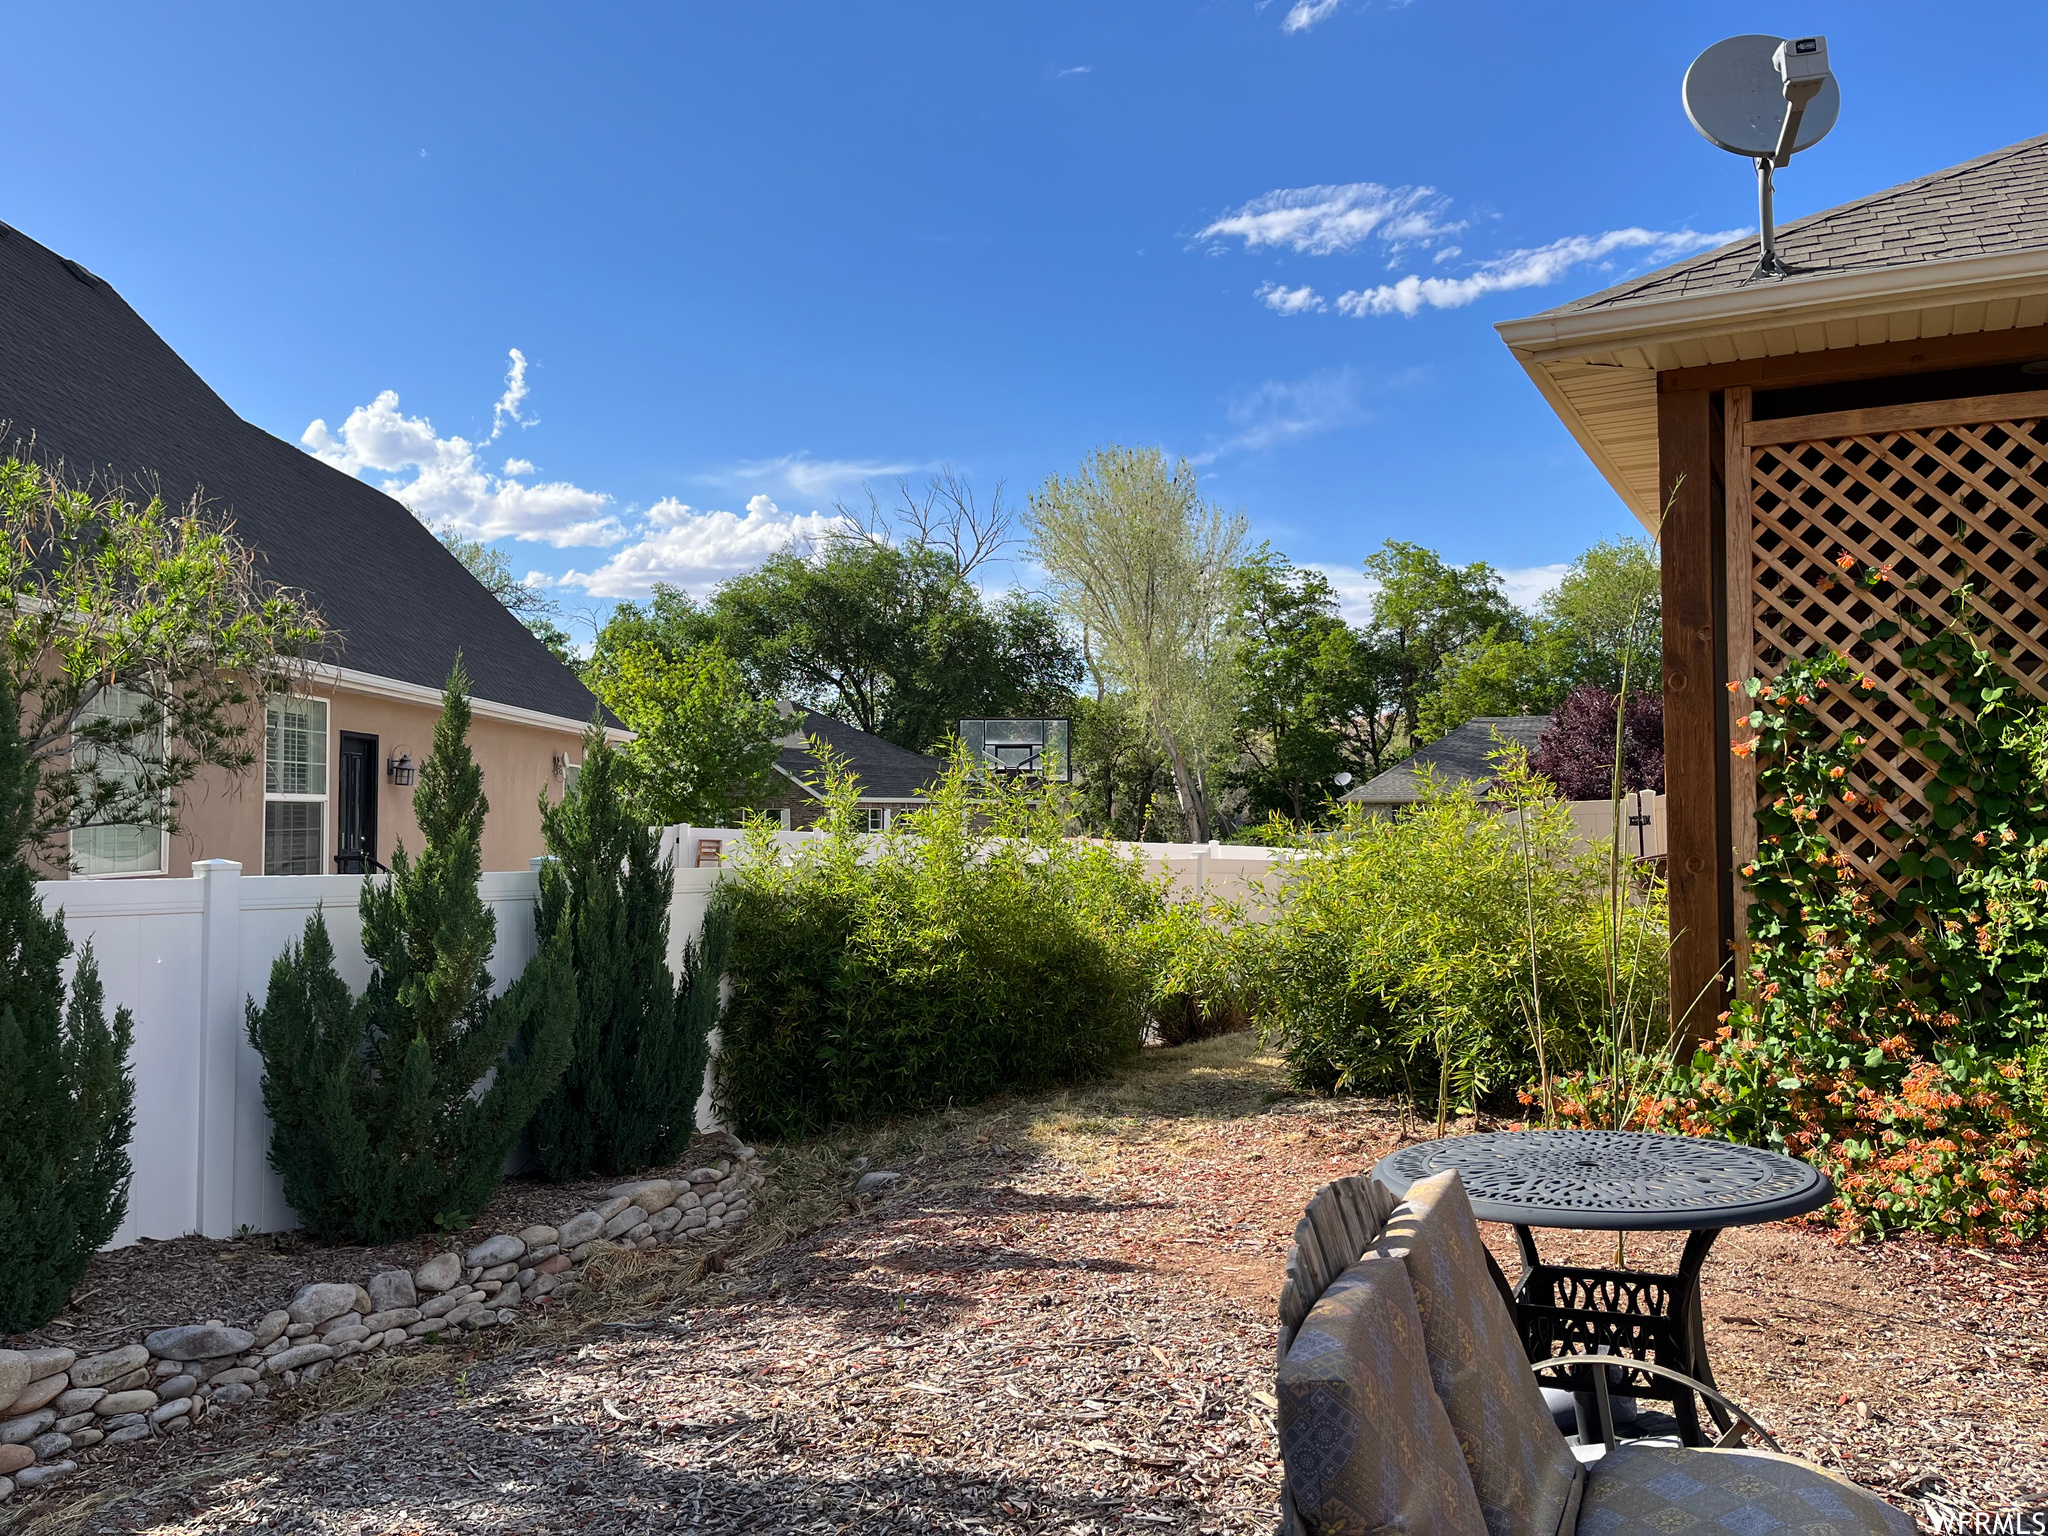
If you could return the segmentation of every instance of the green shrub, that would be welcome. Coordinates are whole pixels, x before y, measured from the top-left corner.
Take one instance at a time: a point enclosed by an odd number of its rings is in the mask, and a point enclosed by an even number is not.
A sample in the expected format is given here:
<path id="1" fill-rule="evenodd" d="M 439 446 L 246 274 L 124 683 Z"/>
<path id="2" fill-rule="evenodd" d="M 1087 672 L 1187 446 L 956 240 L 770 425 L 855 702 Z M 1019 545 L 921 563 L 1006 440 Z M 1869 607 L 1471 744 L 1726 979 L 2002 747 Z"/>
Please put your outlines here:
<path id="1" fill-rule="evenodd" d="M 1148 1007 L 1152 1037 L 1162 1046 L 1174 1046 L 1249 1029 L 1258 1005 L 1244 961 L 1246 939 L 1240 932 L 1247 915 L 1233 903 L 1185 901 L 1171 904 L 1140 926 L 1134 937 L 1142 967 L 1149 978 Z"/>
<path id="2" fill-rule="evenodd" d="M 480 834 L 488 807 L 466 737 L 470 721 L 466 677 L 457 661 L 414 800 L 425 844 L 416 863 L 398 846 L 387 885 L 366 877 L 360 903 L 364 947 L 374 971 L 363 996 L 353 1000 L 337 971 L 323 915 L 309 919 L 302 941 L 274 962 L 264 1007 L 248 1006 L 248 1035 L 264 1061 L 263 1097 L 272 1122 L 270 1161 L 305 1229 L 323 1241 L 376 1245 L 466 1224 L 495 1188 L 512 1144 L 569 1062 L 577 999 L 564 939 L 540 951 L 501 997 L 491 998 L 487 963 L 495 944 L 495 917 L 479 896 Z"/>
<path id="3" fill-rule="evenodd" d="M 541 816 L 551 859 L 543 868 L 535 925 L 542 950 L 566 942 L 578 1000 L 574 1053 L 568 1067 L 533 1119 L 534 1144 L 543 1172 L 552 1180 L 631 1172 L 670 1162 L 689 1144 L 704 1076 L 726 931 L 723 921 L 710 925 L 705 942 L 687 946 L 681 987 L 666 963 L 674 869 L 658 858 L 658 834 L 635 816 L 625 792 L 626 763 L 595 727 L 585 737 L 584 763 L 576 786 L 555 806 L 542 799 Z"/>
<path id="4" fill-rule="evenodd" d="M 1535 1002 L 1540 1002 L 1542 1059 L 1550 1072 L 1590 1063 L 1605 1048 L 1618 1011 L 1607 1002 L 1605 944 L 1609 924 L 1605 856 L 1578 848 L 1567 809 L 1529 776 L 1518 755 L 1500 766 L 1522 788 L 1429 782 L 1420 803 L 1397 817 L 1376 817 L 1346 806 L 1329 834 L 1305 835 L 1275 824 L 1268 836 L 1293 854 L 1279 869 L 1276 914 L 1270 925 L 1240 928 L 1245 970 L 1261 1002 L 1261 1032 L 1284 1051 L 1295 1084 L 1314 1091 L 1398 1093 L 1466 1111 L 1531 1079 L 1538 1061 Z M 1664 1014 L 1664 904 L 1655 884 L 1622 902 L 1617 994 L 1631 1030 Z M 1494 801 L 1500 794 L 1526 803 L 1526 822 Z"/>
<path id="5" fill-rule="evenodd" d="M 38 773 L 20 736 L 18 705 L 11 690 L 0 686 L 0 1129 L 0 1328 L 0 1336 L 38 1327 L 62 1310 L 92 1256 L 114 1234 L 124 1214 L 131 1170 L 128 1149 L 133 1127 L 133 1084 L 126 1071 L 133 1021 L 125 1007 L 106 1022 L 102 988 L 90 946 L 80 954 L 67 1005 L 61 966 L 73 950 L 60 914 L 50 916 L 40 905 L 25 850 L 33 835 Z"/>
<path id="6" fill-rule="evenodd" d="M 1059 796 L 973 782 L 957 754 L 923 807 L 878 836 L 865 835 L 854 781 L 820 741 L 812 743 L 826 770 L 824 837 L 792 852 L 775 844 L 766 821 L 754 822 L 716 903 L 732 923 L 731 996 L 722 1016 L 717 1092 L 722 1111 L 745 1133 L 778 1137 L 1097 1075 L 1136 1052 L 1143 1036 L 1148 987 L 1134 935 L 1140 922 L 1160 911 L 1160 893 L 1136 862 L 1109 848 L 1063 838 L 1066 806 Z"/>

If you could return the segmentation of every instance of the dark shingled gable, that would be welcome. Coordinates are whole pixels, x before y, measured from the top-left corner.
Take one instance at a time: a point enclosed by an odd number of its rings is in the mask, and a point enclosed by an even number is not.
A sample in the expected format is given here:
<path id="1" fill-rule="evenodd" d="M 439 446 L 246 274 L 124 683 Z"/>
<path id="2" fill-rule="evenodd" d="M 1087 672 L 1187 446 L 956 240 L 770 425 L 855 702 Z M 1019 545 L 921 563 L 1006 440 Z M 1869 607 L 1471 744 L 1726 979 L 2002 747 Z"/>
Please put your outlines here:
<path id="1" fill-rule="evenodd" d="M 1798 283 L 1803 276 L 1833 275 L 1953 259 L 2048 248 L 2048 134 L 1780 226 L 1777 243 L 1787 265 L 1809 270 L 1769 282 L 1776 286 Z M 1674 264 L 1543 313 L 1561 315 L 1644 302 L 1736 290 L 1746 283 L 1757 262 L 1758 241 L 1756 236 Z M 1739 174 L 1740 162 L 1729 156 L 1728 173 Z"/>
<path id="2" fill-rule="evenodd" d="M 926 787 L 944 775 L 947 766 L 942 759 L 913 752 L 821 713 L 807 711 L 799 728 L 803 735 L 821 737 L 832 751 L 846 758 L 860 786 L 862 800 L 897 801 L 920 799 Z M 787 746 L 780 751 L 777 766 L 787 776 L 820 792 L 825 778 L 820 764 L 807 748 Z"/>
<path id="3" fill-rule="evenodd" d="M 1500 749 L 1493 733 L 1519 744 L 1533 756 L 1541 736 L 1551 723 L 1551 716 L 1477 717 L 1341 797 L 1346 802 L 1366 804 L 1409 804 L 1421 800 L 1422 769 L 1433 769 L 1437 780 L 1446 785 L 1494 775 L 1488 755 Z"/>
<path id="4" fill-rule="evenodd" d="M 460 649 L 477 698 L 580 721 L 589 719 L 596 703 L 584 686 L 397 501 L 239 418 L 108 284 L 9 227 L 0 224 L 0 418 L 9 450 L 30 443 L 41 462 L 61 460 L 73 481 L 113 475 L 135 492 L 157 491 L 178 506 L 197 493 L 257 552 L 266 578 L 306 592 L 335 633 L 339 665 L 377 676 L 439 689 Z"/>

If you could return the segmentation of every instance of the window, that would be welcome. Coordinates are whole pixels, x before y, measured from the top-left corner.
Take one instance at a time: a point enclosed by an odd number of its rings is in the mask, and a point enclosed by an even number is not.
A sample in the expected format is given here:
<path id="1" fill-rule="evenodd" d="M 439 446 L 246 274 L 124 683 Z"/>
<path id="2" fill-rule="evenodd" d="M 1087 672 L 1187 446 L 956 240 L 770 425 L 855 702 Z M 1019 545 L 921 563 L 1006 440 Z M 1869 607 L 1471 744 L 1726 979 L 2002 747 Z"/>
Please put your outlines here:
<path id="1" fill-rule="evenodd" d="M 887 807 L 869 807 L 865 809 L 866 830 L 871 833 L 879 833 L 887 830 L 893 812 Z"/>
<path id="2" fill-rule="evenodd" d="M 79 875 L 96 877 L 164 873 L 166 834 L 158 827 L 127 825 L 80 827 L 71 832 L 72 865 Z M 132 790 L 140 764 L 136 758 L 123 754 L 102 754 L 82 743 L 75 757 L 75 768 Z M 134 720 L 143 713 L 147 701 L 142 694 L 117 686 L 103 688 L 84 710 L 83 719 Z M 161 726 L 152 741 L 141 743 L 145 753 L 160 758 L 163 748 Z"/>
<path id="3" fill-rule="evenodd" d="M 565 763 L 563 769 L 565 795 L 574 792 L 580 779 L 581 763 Z"/>
<path id="4" fill-rule="evenodd" d="M 324 700 L 284 698 L 269 701 L 266 712 L 266 734 L 263 874 L 267 875 L 324 874 L 324 835 L 328 789 L 328 704 Z"/>

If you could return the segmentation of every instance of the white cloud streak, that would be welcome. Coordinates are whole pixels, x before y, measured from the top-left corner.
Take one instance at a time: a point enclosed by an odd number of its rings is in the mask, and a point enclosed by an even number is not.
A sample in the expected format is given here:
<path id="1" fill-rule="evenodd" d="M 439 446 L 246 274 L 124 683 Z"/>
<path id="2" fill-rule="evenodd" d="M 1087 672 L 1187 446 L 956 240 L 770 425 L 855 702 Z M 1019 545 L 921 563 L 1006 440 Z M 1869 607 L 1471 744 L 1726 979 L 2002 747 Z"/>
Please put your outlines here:
<path id="1" fill-rule="evenodd" d="M 1370 622 L 1372 601 L 1381 587 L 1355 566 L 1347 567 L 1328 564 L 1305 563 L 1305 568 L 1317 570 L 1329 580 L 1335 592 L 1341 616 L 1354 625 L 1364 625 Z M 1504 594 L 1517 608 L 1533 613 L 1572 568 L 1566 562 L 1499 571 Z"/>
<path id="2" fill-rule="evenodd" d="M 1296 0 L 1285 16 L 1282 25 L 1283 32 L 1291 35 L 1308 31 L 1333 14 L 1339 8 L 1340 0 Z"/>
<path id="3" fill-rule="evenodd" d="M 1296 442 L 1362 419 L 1356 379 L 1348 370 L 1321 372 L 1296 381 L 1268 380 L 1228 403 L 1225 414 L 1235 431 L 1203 452 L 1190 456 L 1190 463 L 1203 467 L 1233 453 L 1255 452 Z"/>
<path id="4" fill-rule="evenodd" d="M 1203 228 L 1195 238 L 1214 241 L 1232 237 L 1242 239 L 1248 251 L 1271 245 L 1318 257 L 1351 250 L 1372 237 L 1387 243 L 1391 254 L 1412 245 L 1426 245 L 1465 228 L 1465 222 L 1446 219 L 1451 200 L 1430 187 L 1388 187 L 1370 182 L 1276 190 L 1255 198 Z"/>
<path id="5" fill-rule="evenodd" d="M 702 511 L 669 497 L 649 510 L 639 536 L 592 572 L 571 571 L 558 579 L 559 586 L 577 588 L 596 598 L 625 599 L 645 597 L 658 582 L 674 586 L 701 597 L 719 582 L 752 569 L 767 557 L 795 543 L 813 540 L 846 524 L 836 516 L 814 512 L 807 515 L 786 512 L 764 493 L 749 500 L 744 517 L 728 511 Z"/>
<path id="6" fill-rule="evenodd" d="M 816 460 L 805 454 L 789 454 L 769 459 L 741 462 L 719 478 L 746 481 L 778 480 L 800 497 L 823 497 L 866 481 L 892 478 L 933 468 L 928 464 L 871 460 Z"/>
<path id="7" fill-rule="evenodd" d="M 513 476 L 533 472 L 526 460 L 508 460 L 502 475 L 492 475 L 479 460 L 479 446 L 458 435 L 440 437 L 427 418 L 403 415 L 397 392 L 388 390 L 350 412 L 336 433 L 318 418 L 302 433 L 301 442 L 320 460 L 350 475 L 372 479 L 431 526 L 452 526 L 469 537 L 545 543 L 558 548 L 613 545 L 626 535 L 626 529 L 611 510 L 611 497 L 560 480 L 528 485 Z M 506 420 L 527 422 L 518 412 L 526 394 L 524 357 L 514 348 L 505 392 L 494 408 L 494 439 Z"/>
<path id="8" fill-rule="evenodd" d="M 1256 295 L 1266 307 L 1282 315 L 1291 316 L 1313 311 L 1321 311 L 1326 307 L 1322 298 L 1308 285 L 1291 289 L 1274 282 L 1267 282 L 1256 289 Z"/>
<path id="9" fill-rule="evenodd" d="M 1699 232 L 1691 229 L 1669 232 L 1632 227 L 1591 236 L 1570 236 L 1540 247 L 1516 251 L 1484 263 L 1463 277 L 1421 277 L 1410 274 L 1395 282 L 1341 293 L 1335 301 L 1338 311 L 1353 317 L 1394 314 L 1413 316 L 1426 307 L 1441 309 L 1462 307 L 1490 294 L 1553 284 L 1578 265 L 1599 262 L 1618 250 L 1641 250 L 1656 260 L 1669 260 L 1692 251 L 1711 248 L 1742 237 L 1745 231 Z"/>
<path id="10" fill-rule="evenodd" d="M 522 426 L 534 425 L 534 419 L 522 416 L 519 411 L 529 392 L 525 376 L 528 362 L 519 348 L 512 348 L 509 353 L 510 365 L 506 378 L 506 388 L 493 409 L 493 429 L 487 441 L 494 441 L 501 435 L 508 420 Z"/>

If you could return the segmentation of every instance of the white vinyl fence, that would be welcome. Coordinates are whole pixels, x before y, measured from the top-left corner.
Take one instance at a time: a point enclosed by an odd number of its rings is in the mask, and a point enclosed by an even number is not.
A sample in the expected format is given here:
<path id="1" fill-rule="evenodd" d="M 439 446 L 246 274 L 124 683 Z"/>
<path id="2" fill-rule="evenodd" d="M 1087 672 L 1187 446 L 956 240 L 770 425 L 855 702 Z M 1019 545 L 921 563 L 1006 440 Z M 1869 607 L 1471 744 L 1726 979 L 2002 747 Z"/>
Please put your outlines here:
<path id="1" fill-rule="evenodd" d="M 356 906 L 363 879 L 355 876 L 247 877 L 231 860 L 200 861 L 189 879 L 78 880 L 38 886 L 47 910 L 61 910 L 75 944 L 92 944 L 111 1007 L 128 1006 L 135 1018 L 136 1129 L 130 1151 L 134 1171 L 127 1216 L 111 1246 L 192 1233 L 224 1238 L 239 1230 L 286 1231 L 297 1223 L 267 1162 L 270 1128 L 261 1100 L 262 1063 L 246 1039 L 246 1002 L 264 998 L 273 961 L 300 937 L 315 908 L 324 910 L 341 976 L 358 994 L 369 979 Z M 1118 844 L 1141 855 L 1152 872 L 1168 874 L 1175 899 L 1219 899 L 1239 904 L 1252 919 L 1263 918 L 1285 850 L 1210 844 Z M 741 833 L 735 829 L 680 826 L 663 830 L 661 848 L 676 868 L 669 943 L 670 967 L 679 969 L 683 946 L 699 934 L 722 863 L 737 854 Z M 539 889 L 536 871 L 484 873 L 479 892 L 497 915 L 497 947 L 489 966 L 497 991 L 516 978 L 534 952 L 533 910 Z M 1625 806 L 1632 851 L 1662 853 L 1662 796 Z M 1571 808 L 1587 842 L 1605 842 L 1608 804 L 1588 801 Z M 708 1075 L 696 1114 L 700 1128 L 713 1126 Z M 786 831 L 776 841 L 799 845 L 824 834 Z"/>
<path id="2" fill-rule="evenodd" d="M 272 961 L 301 936 L 315 908 L 324 910 L 341 976 L 359 993 L 369 979 L 356 906 L 363 879 L 355 876 L 244 877 L 233 860 L 196 862 L 190 879 L 79 880 L 38 884 L 46 910 L 61 911 L 75 944 L 91 943 L 111 1009 L 126 1005 L 136 1020 L 131 1068 L 136 1087 L 133 1177 L 126 1218 L 110 1246 L 192 1233 L 225 1238 L 245 1226 L 256 1231 L 288 1230 L 297 1224 L 267 1161 L 270 1127 L 261 1099 L 262 1062 L 246 1038 L 246 1001 L 265 997 Z M 534 952 L 533 910 L 539 882 L 532 871 L 482 875 L 479 890 L 497 916 L 498 941 L 491 965 L 496 991 L 510 983 Z"/>

